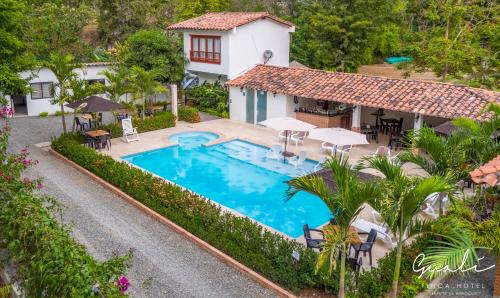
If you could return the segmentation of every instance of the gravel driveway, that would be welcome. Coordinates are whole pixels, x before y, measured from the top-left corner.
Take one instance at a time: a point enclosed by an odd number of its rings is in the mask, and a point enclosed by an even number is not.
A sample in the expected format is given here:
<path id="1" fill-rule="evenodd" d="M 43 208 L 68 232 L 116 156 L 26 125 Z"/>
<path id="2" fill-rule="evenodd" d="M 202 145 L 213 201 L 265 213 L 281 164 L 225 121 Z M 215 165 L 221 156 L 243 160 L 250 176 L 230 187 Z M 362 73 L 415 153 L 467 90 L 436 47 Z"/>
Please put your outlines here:
<path id="1" fill-rule="evenodd" d="M 31 155 L 40 162 L 30 175 L 44 177 L 44 192 L 56 198 L 64 205 L 63 214 L 63 221 L 72 225 L 74 238 L 87 247 L 88 251 L 98 259 L 103 260 L 112 256 L 114 252 L 125 254 L 128 250 L 133 250 L 133 264 L 126 274 L 132 285 L 129 292 L 133 297 L 270 297 L 275 295 L 220 261 L 183 237 L 139 211 L 70 166 L 35 146 L 30 146 Z M 17 150 L 27 145 L 49 141 L 51 136 L 58 136 L 61 132 L 61 122 L 59 117 L 40 118 L 36 117 L 12 118 L 11 149 Z"/>

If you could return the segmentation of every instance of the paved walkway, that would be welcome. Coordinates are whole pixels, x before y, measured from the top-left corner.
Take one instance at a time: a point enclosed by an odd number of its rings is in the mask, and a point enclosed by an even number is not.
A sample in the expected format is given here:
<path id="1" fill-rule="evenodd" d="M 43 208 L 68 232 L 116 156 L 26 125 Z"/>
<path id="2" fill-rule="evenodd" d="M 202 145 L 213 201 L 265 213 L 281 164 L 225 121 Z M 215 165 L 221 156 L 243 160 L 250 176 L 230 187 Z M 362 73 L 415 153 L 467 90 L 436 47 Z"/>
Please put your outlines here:
<path id="1" fill-rule="evenodd" d="M 45 151 L 34 146 L 30 146 L 31 155 L 40 162 L 30 175 L 44 177 L 44 192 L 55 197 L 64 205 L 63 214 L 63 221 L 72 225 L 74 238 L 87 247 L 88 251 L 98 259 L 103 260 L 110 257 L 116 252 L 123 254 L 129 250 L 133 250 L 133 264 L 126 274 L 131 282 L 130 294 L 134 297 L 272 297 L 272 293 L 223 263 L 197 246 L 163 225 L 158 223 L 124 202 L 113 193 L 105 189 L 87 177 Z M 61 119 L 52 117 L 46 118 L 28 117 L 11 119 L 12 129 L 11 148 L 19 149 L 27 145 L 48 141 L 50 137 L 60 134 Z"/>

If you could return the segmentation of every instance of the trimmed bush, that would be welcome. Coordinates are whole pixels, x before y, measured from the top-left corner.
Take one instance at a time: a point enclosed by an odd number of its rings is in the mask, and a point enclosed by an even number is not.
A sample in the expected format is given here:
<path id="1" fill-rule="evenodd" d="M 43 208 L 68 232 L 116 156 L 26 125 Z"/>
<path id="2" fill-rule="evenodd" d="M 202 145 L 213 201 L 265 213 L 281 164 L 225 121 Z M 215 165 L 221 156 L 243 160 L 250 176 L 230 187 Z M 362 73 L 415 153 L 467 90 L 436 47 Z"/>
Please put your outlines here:
<path id="1" fill-rule="evenodd" d="M 297 242 L 287 240 L 283 236 L 267 231 L 247 218 L 238 217 L 230 213 L 223 212 L 220 207 L 205 199 L 140 169 L 131 166 L 124 162 L 119 162 L 108 156 L 99 153 L 92 149 L 82 146 L 71 136 L 63 136 L 52 142 L 53 149 L 122 190 L 140 202 L 181 226 L 201 239 L 221 250 L 235 259 L 281 285 L 292 290 L 297 291 L 302 288 L 318 284 L 318 280 L 313 271 L 317 255 Z M 298 262 L 292 256 L 292 251 L 296 251 L 301 255 Z"/>
<path id="2" fill-rule="evenodd" d="M 141 133 L 161 129 L 167 128 L 175 126 L 175 116 L 171 112 L 167 111 L 167 112 L 158 113 L 153 116 L 147 117 L 143 119 L 139 118 L 140 117 L 133 118 L 132 123 L 135 128 L 136 126 L 139 133 Z M 105 125 L 101 126 L 99 129 L 110 130 L 113 138 L 120 137 L 124 134 L 120 123 L 112 123 Z"/>
<path id="3" fill-rule="evenodd" d="M 201 121 L 198 109 L 197 109 L 193 107 L 186 106 L 182 106 L 184 107 L 179 107 L 178 110 L 179 120 L 184 121 L 191 123 L 197 123 Z"/>
<path id="4" fill-rule="evenodd" d="M 39 115 L 39 117 L 44 118 L 48 116 L 50 114 L 47 112 L 40 112 Z"/>

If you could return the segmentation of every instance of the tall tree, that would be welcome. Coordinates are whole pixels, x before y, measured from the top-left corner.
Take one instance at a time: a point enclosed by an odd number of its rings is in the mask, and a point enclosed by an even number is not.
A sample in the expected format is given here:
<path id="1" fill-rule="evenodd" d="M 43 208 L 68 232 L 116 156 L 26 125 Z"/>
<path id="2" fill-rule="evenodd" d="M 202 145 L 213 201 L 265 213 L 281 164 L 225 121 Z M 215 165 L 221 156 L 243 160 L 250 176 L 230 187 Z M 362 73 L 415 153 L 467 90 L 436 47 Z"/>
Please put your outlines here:
<path id="1" fill-rule="evenodd" d="M 151 101 L 152 97 L 156 94 L 166 92 L 167 90 L 161 83 L 157 81 L 159 74 L 154 70 L 148 71 L 138 66 L 133 66 L 131 70 L 131 78 L 130 76 L 131 85 L 135 98 L 141 102 L 142 106 L 141 117 L 144 118 L 147 103 Z"/>
<path id="2" fill-rule="evenodd" d="M 301 191 L 306 191 L 316 195 L 327 205 L 335 218 L 338 228 L 333 234 L 327 235 L 324 248 L 318 260 L 317 269 L 322 268 L 325 264 L 329 264 L 330 272 L 337 267 L 337 260 L 340 260 L 340 272 L 338 297 L 343 298 L 345 295 L 345 264 L 348 253 L 350 236 L 349 229 L 351 224 L 362 210 L 363 206 L 370 198 L 374 198 L 379 193 L 374 184 L 370 184 L 360 181 L 355 170 L 351 170 L 348 160 L 343 158 L 339 160 L 333 158 L 326 161 L 326 168 L 330 169 L 332 173 L 332 178 L 336 186 L 336 192 L 333 192 L 325 182 L 322 177 L 311 175 L 304 176 L 294 179 L 290 183 L 291 187 L 288 192 L 288 199 L 292 198 L 296 194 Z"/>
<path id="3" fill-rule="evenodd" d="M 109 47 L 113 47 L 115 43 L 124 41 L 128 36 L 136 31 L 155 28 L 160 30 L 165 28 L 168 22 L 173 16 L 174 6 L 176 2 L 172 1 L 150 0 L 152 1 L 132 0 L 100 0 L 98 3 L 98 15 L 97 19 L 100 36 L 103 44 Z"/>
<path id="4" fill-rule="evenodd" d="M 184 55 L 177 38 L 167 34 L 159 30 L 144 30 L 135 33 L 128 37 L 124 44 L 118 48 L 117 60 L 125 67 L 139 66 L 145 70 L 155 72 L 158 80 L 164 83 L 175 82 L 179 82 L 182 78 L 184 74 L 184 66 L 185 60 Z"/>
<path id="5" fill-rule="evenodd" d="M 360 0 L 344 1 L 339 0 L 327 1 L 305 0 L 299 5 L 298 17 L 291 20 L 299 27 L 292 40 L 291 53 L 292 58 L 311 67 L 331 70 L 350 71 L 355 71 L 360 64 L 372 62 L 376 52 L 391 51 L 398 47 L 397 38 L 393 37 L 398 35 L 397 28 L 393 26 L 396 18 L 402 7 L 400 1 L 378 0 L 364 1 Z"/>
<path id="6" fill-rule="evenodd" d="M 74 70 L 82 67 L 82 64 L 76 62 L 74 56 L 68 54 L 64 54 L 56 52 L 50 53 L 50 59 L 41 65 L 51 70 L 54 74 L 57 80 L 52 91 L 53 95 L 52 104 L 60 104 L 61 113 L 61 117 L 64 133 L 68 132 L 67 131 L 65 119 L 65 115 L 64 104 L 71 98 L 70 87 L 70 83 L 78 77 Z"/>
<path id="7" fill-rule="evenodd" d="M 61 4 L 46 3 L 39 6 L 35 5 L 31 6 L 30 14 L 26 23 L 26 33 L 30 36 L 28 44 L 31 50 L 39 60 L 49 60 L 51 52 L 56 51 L 65 54 L 70 54 L 74 56 L 79 60 L 88 60 L 91 52 L 90 46 L 85 43 L 80 36 L 82 28 L 93 20 L 93 10 L 87 6 L 83 5 L 72 7 Z"/>
<path id="8" fill-rule="evenodd" d="M 18 72 L 29 67 L 32 61 L 27 52 L 27 47 L 26 47 L 22 25 L 26 20 L 26 7 L 21 1 L 9 0 L 0 1 L 0 96 L 7 94 L 12 94 L 26 89 L 26 81 L 19 76 Z"/>
<path id="9" fill-rule="evenodd" d="M 498 23 L 498 17 L 500 10 L 500 4 L 493 0 L 474 0 L 470 1 L 456 0 L 435 0 L 427 1 L 409 0 L 408 4 L 406 25 L 409 32 L 404 36 L 404 42 L 408 44 L 405 50 L 415 58 L 415 71 L 430 69 L 444 81 L 450 78 L 465 80 L 473 85 L 493 88 L 497 88 L 500 77 L 498 73 L 500 44 L 498 37 L 500 33 L 500 27 Z"/>

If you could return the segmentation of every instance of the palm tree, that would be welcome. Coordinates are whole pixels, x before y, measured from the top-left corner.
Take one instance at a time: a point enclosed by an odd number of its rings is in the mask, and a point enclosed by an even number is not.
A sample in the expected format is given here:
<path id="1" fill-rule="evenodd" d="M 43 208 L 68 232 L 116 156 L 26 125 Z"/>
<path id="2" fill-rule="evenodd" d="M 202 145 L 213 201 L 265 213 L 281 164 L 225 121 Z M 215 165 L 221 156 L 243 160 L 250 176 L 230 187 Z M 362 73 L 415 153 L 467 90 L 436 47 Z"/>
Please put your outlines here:
<path id="1" fill-rule="evenodd" d="M 105 90 L 110 99 L 115 102 L 120 102 L 120 97 L 130 92 L 131 90 L 130 82 L 129 81 L 130 73 L 127 68 L 122 67 L 118 67 L 111 70 L 103 70 L 100 74 L 104 75 L 108 83 L 106 86 Z"/>
<path id="2" fill-rule="evenodd" d="M 467 237 L 464 234 L 456 231 L 453 226 L 441 227 L 446 230 L 438 230 L 433 221 L 420 219 L 416 216 L 421 212 L 421 207 L 428 196 L 434 193 L 446 193 L 451 197 L 454 191 L 454 187 L 447 179 L 440 176 L 420 177 L 411 177 L 405 174 L 401 168 L 401 161 L 397 160 L 391 160 L 386 157 L 371 157 L 364 160 L 367 167 L 377 170 L 385 176 L 385 179 L 374 180 L 384 192 L 381 198 L 376 198 L 370 201 L 370 205 L 380 212 L 384 220 L 392 232 L 396 236 L 397 250 L 393 281 L 391 293 L 391 297 L 396 297 L 398 289 L 402 251 L 403 245 L 408 238 L 416 236 L 423 233 L 430 233 L 443 235 L 450 240 L 445 243 L 452 244 L 447 247 L 439 246 L 434 250 L 434 255 L 438 256 L 434 261 L 439 260 L 448 260 L 445 255 L 465 253 L 465 249 L 473 248 L 471 241 L 465 242 L 462 247 L 450 233 L 456 235 L 460 234 L 461 238 Z"/>
<path id="3" fill-rule="evenodd" d="M 490 117 L 488 121 L 481 122 L 477 122 L 470 119 L 460 118 L 453 120 L 453 124 L 459 128 L 449 136 L 445 137 L 438 136 L 432 128 L 426 127 L 410 134 L 411 149 L 401 155 L 401 159 L 406 162 L 412 162 L 418 165 L 432 175 L 449 176 L 455 181 L 466 178 L 469 172 L 486 162 L 492 159 L 500 150 L 500 143 L 496 141 L 492 136 L 500 127 L 500 105 L 495 103 L 490 103 L 484 109 L 483 113 L 489 113 Z M 414 154 L 415 148 L 425 152 L 425 155 L 420 155 Z"/>
<path id="4" fill-rule="evenodd" d="M 356 170 L 351 170 L 347 159 L 342 158 L 339 160 L 333 158 L 326 161 L 326 168 L 330 169 L 332 173 L 332 178 L 336 185 L 336 192 L 332 191 L 321 177 L 313 175 L 303 176 L 290 181 L 290 187 L 288 191 L 288 199 L 290 199 L 297 193 L 301 191 L 306 191 L 316 195 L 325 203 L 334 215 L 339 228 L 332 234 L 327 235 L 324 248 L 318 259 L 316 270 L 318 270 L 328 264 L 330 273 L 336 268 L 338 259 L 340 258 L 340 269 L 339 288 L 338 297 L 345 297 L 345 258 L 348 253 L 349 243 L 349 228 L 352 222 L 363 208 L 363 204 L 380 193 L 377 189 L 375 184 L 371 183 L 366 183 L 359 180 Z"/>
<path id="5" fill-rule="evenodd" d="M 159 77 L 159 73 L 153 70 L 147 71 L 142 68 L 138 66 L 133 66 L 131 70 L 131 87 L 134 92 L 134 96 L 142 101 L 142 113 L 141 117 L 144 118 L 145 116 L 146 103 L 150 101 L 152 96 L 156 94 L 165 92 L 168 90 L 159 82 L 155 80 Z"/>
<path id="6" fill-rule="evenodd" d="M 53 104 L 59 104 L 61 109 L 61 114 L 64 134 L 67 132 L 65 118 L 64 104 L 68 99 L 70 95 L 68 92 L 69 86 L 70 81 L 76 77 L 75 69 L 82 67 L 82 64 L 75 62 L 74 56 L 67 54 L 65 55 L 58 52 L 52 52 L 49 59 L 41 65 L 49 69 L 53 72 L 57 79 L 56 87 L 60 90 L 53 89 L 52 91 L 54 99 L 52 101 Z"/>

